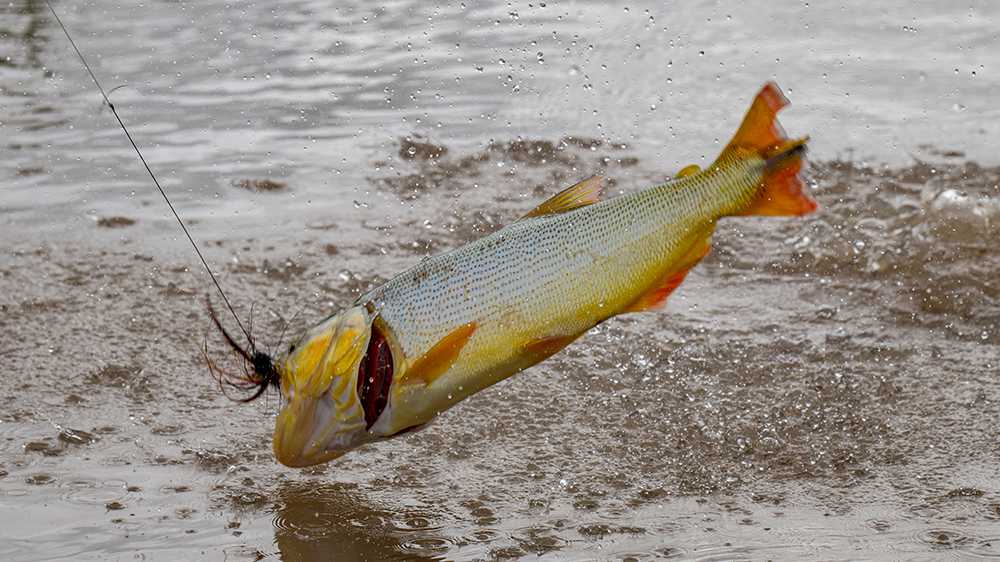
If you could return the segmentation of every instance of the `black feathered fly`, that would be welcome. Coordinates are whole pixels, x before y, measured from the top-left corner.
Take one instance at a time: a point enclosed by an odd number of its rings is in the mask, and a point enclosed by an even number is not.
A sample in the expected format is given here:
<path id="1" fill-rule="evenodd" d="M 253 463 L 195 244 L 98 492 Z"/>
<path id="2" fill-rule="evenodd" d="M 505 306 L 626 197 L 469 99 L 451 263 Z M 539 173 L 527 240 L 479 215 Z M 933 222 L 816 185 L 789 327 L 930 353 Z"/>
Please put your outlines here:
<path id="1" fill-rule="evenodd" d="M 244 403 L 253 401 L 263 395 L 270 386 L 280 386 L 280 374 L 273 359 L 269 354 L 257 350 L 253 338 L 247 333 L 249 345 L 247 349 L 242 348 L 223 327 L 212 306 L 210 297 L 206 297 L 207 306 L 211 319 L 220 332 L 228 345 L 239 359 L 241 363 L 240 373 L 232 373 L 215 365 L 209 356 L 206 344 L 203 350 L 206 362 L 214 375 L 218 378 L 221 390 L 232 401 Z M 247 397 L 234 397 L 228 392 L 231 387 L 242 393 L 253 393 Z"/>

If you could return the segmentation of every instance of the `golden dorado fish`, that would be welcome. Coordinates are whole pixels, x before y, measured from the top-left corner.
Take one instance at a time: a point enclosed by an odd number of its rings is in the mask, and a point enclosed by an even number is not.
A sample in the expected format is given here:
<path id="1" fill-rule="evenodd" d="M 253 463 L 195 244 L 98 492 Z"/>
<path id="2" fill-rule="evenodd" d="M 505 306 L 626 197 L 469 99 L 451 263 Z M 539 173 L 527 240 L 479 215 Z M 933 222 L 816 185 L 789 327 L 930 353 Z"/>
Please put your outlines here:
<path id="1" fill-rule="evenodd" d="M 419 430 L 462 399 L 550 357 L 598 324 L 618 314 L 658 309 L 709 250 L 709 240 L 720 217 L 744 215 L 804 215 L 818 209 L 800 177 L 806 138 L 789 140 L 775 118 L 787 101 L 775 83 L 769 83 L 758 93 L 735 136 L 709 168 L 688 167 L 666 184 L 599 202 L 602 178 L 595 177 L 568 188 L 512 224 L 474 242 L 422 262 L 360 298 L 348 308 L 308 330 L 271 366 L 260 364 L 279 385 L 285 401 L 275 424 L 274 449 L 278 461 L 297 468 L 327 462 L 355 447 Z"/>

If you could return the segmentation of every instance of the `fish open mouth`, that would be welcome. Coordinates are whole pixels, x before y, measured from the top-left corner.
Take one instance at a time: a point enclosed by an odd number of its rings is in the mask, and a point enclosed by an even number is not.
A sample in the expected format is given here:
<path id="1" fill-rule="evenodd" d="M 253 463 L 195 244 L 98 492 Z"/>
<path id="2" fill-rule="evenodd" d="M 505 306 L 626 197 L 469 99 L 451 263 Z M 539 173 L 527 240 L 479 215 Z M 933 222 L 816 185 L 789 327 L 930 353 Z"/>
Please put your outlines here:
<path id="1" fill-rule="evenodd" d="M 393 364 L 392 357 L 388 342 L 384 335 L 373 326 L 371 332 L 368 348 L 359 365 L 357 390 L 364 413 L 367 431 L 376 422 L 386 407 L 393 375 Z"/>

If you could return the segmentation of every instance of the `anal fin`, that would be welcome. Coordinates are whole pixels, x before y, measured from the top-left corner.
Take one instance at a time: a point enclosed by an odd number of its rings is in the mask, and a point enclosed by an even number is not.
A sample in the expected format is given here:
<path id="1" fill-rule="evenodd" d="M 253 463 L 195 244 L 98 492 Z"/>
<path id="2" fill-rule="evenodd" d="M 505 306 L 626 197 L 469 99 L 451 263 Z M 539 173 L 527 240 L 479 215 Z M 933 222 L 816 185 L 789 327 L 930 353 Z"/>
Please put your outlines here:
<path id="1" fill-rule="evenodd" d="M 667 298 L 684 280 L 689 271 L 696 265 L 709 253 L 711 246 L 709 240 L 715 229 L 714 224 L 703 231 L 668 271 L 661 281 L 655 285 L 653 289 L 639 297 L 625 312 L 638 312 L 659 310 L 665 307 L 667 303 Z"/>
<path id="2" fill-rule="evenodd" d="M 521 346 L 520 353 L 531 358 L 533 362 L 532 364 L 540 362 L 550 357 L 577 339 L 580 335 L 556 335 L 533 339 Z"/>

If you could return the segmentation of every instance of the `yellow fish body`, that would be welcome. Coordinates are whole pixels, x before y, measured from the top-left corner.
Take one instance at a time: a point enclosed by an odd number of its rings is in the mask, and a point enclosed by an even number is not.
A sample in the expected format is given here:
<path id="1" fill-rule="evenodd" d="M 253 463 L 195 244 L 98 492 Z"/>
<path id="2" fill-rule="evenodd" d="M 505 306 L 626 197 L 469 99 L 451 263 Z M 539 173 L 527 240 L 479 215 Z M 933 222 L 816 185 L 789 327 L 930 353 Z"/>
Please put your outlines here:
<path id="1" fill-rule="evenodd" d="M 741 127 L 714 164 L 703 172 L 689 166 L 673 181 L 632 194 L 598 202 L 602 178 L 595 177 L 567 189 L 516 222 L 484 238 L 421 263 L 359 298 L 353 305 L 305 332 L 276 363 L 285 402 L 275 425 L 274 450 L 279 462 L 294 467 L 324 463 L 359 445 L 382 440 L 422 428 L 437 415 L 472 394 L 551 356 L 594 326 L 615 315 L 660 308 L 690 269 L 707 254 L 717 219 L 734 215 L 804 215 L 818 208 L 799 176 L 806 139 L 788 140 L 774 116 L 787 102 L 777 85 L 768 82 L 754 100 Z"/>

